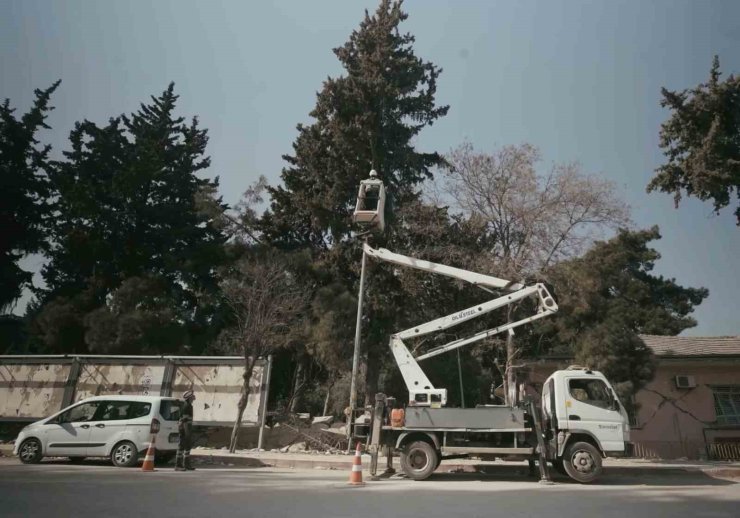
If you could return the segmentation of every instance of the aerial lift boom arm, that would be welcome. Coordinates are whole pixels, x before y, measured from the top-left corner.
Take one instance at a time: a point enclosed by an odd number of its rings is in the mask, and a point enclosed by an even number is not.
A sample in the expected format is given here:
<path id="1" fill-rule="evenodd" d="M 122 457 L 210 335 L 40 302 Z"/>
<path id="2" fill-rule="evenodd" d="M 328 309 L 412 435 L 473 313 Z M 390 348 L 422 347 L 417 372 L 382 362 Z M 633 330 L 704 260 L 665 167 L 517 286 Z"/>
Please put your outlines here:
<path id="1" fill-rule="evenodd" d="M 446 389 L 435 389 L 419 365 L 419 361 L 453 350 L 544 317 L 557 311 L 557 305 L 545 286 L 539 283 L 529 287 L 491 276 L 418 259 L 391 252 L 385 249 L 374 249 L 365 242 L 363 252 L 380 260 L 458 279 L 480 287 L 508 290 L 510 293 L 481 304 L 468 308 L 397 333 L 391 336 L 390 346 L 408 389 L 411 405 L 446 404 Z M 528 297 L 538 297 L 538 305 L 536 313 L 528 317 L 477 333 L 469 337 L 455 340 L 431 350 L 417 357 L 413 356 L 404 342 L 405 339 L 422 336 L 434 332 L 445 330 Z"/>

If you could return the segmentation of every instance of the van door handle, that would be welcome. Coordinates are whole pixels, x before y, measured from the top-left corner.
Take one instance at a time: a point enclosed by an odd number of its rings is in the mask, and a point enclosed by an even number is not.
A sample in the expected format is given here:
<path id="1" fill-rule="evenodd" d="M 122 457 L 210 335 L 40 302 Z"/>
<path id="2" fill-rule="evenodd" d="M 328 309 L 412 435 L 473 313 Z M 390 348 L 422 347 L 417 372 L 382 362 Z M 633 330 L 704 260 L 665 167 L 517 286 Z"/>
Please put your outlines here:
<path id="1" fill-rule="evenodd" d="M 90 428 L 90 425 L 86 424 L 84 424 L 80 426 L 81 428 L 86 429 Z"/>
<path id="2" fill-rule="evenodd" d="M 576 415 L 569 415 L 569 419 L 572 420 L 581 420 L 580 416 Z"/>
<path id="3" fill-rule="evenodd" d="M 105 424 L 101 423 L 99 423 L 95 425 L 98 428 L 104 428 L 105 426 Z"/>

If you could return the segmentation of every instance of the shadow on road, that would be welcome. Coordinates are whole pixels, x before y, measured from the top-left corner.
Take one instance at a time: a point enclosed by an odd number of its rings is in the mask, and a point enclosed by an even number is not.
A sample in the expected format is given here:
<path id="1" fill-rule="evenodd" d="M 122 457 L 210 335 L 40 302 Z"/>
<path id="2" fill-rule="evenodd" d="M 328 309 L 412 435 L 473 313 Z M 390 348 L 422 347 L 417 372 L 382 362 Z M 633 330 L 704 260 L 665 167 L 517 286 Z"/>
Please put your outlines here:
<path id="1" fill-rule="evenodd" d="M 717 486 L 732 485 L 737 482 L 713 477 L 703 471 L 678 468 L 655 468 L 651 469 L 626 467 L 609 467 L 594 485 L 619 486 L 639 485 L 650 486 Z M 475 480 L 495 482 L 537 481 L 540 476 L 529 476 L 526 469 L 519 466 L 473 466 L 476 472 L 465 472 L 445 473 L 443 464 L 439 470 L 429 478 L 435 481 Z M 554 483 L 563 484 L 581 485 L 571 479 L 560 474 L 551 469 L 550 474 Z"/>

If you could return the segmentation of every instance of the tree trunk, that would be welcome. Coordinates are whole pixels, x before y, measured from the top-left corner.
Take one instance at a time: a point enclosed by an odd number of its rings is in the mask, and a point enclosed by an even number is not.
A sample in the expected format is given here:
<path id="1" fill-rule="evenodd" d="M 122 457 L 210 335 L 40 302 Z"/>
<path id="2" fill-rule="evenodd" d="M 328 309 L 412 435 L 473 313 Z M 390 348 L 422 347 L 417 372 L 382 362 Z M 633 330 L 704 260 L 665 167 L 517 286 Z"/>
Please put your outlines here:
<path id="1" fill-rule="evenodd" d="M 295 413 L 299 407 L 304 384 L 305 384 L 305 371 L 303 359 L 299 359 L 296 366 L 291 394 L 287 410 L 291 413 Z"/>
<path id="2" fill-rule="evenodd" d="M 324 416 L 328 415 L 329 406 L 332 387 L 333 389 L 334 382 L 331 382 L 327 387 L 327 391 L 324 404 L 323 411 L 322 415 Z"/>
<path id="3" fill-rule="evenodd" d="M 514 363 L 516 359 L 516 349 L 514 341 L 514 335 L 511 331 L 507 332 L 506 345 L 506 360 L 504 384 L 505 398 L 505 403 L 510 406 L 512 406 L 516 403 L 514 400 L 514 392 L 516 385 L 516 379 L 514 367 Z M 514 308 L 510 305 L 507 310 L 507 324 L 512 322 L 513 312 Z"/>
<path id="4" fill-rule="evenodd" d="M 247 405 L 250 392 L 250 382 L 254 367 L 255 361 L 250 359 L 245 360 L 245 370 L 243 376 L 243 382 L 240 400 L 239 399 L 237 410 L 237 416 L 233 426 L 230 440 L 229 451 L 233 454 L 237 446 L 238 438 L 243 415 Z"/>
<path id="5" fill-rule="evenodd" d="M 514 404 L 513 395 L 513 391 L 516 384 L 515 377 L 515 373 L 513 368 L 513 364 L 515 360 L 515 351 L 516 353 L 513 334 L 509 333 L 508 334 L 506 341 L 507 362 L 505 371 L 506 377 L 504 381 L 505 399 L 506 404 L 510 406 Z"/>

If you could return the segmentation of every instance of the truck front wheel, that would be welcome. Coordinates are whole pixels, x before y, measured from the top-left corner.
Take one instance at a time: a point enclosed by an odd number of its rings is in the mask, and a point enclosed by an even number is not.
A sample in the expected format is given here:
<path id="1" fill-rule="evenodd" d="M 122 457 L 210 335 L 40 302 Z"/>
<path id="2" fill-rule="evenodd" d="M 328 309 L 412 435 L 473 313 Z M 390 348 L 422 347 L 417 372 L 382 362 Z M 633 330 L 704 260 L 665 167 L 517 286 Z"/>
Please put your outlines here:
<path id="1" fill-rule="evenodd" d="M 435 471 L 439 464 L 440 459 L 437 451 L 433 446 L 426 442 L 422 441 L 416 441 L 405 447 L 401 455 L 400 464 L 402 469 L 407 476 L 414 480 L 423 480 L 429 477 Z"/>
<path id="2" fill-rule="evenodd" d="M 591 444 L 586 442 L 575 442 L 567 447 L 562 461 L 564 469 L 568 476 L 580 483 L 591 483 L 599 477 L 602 471 L 602 459 L 599 450 Z"/>

